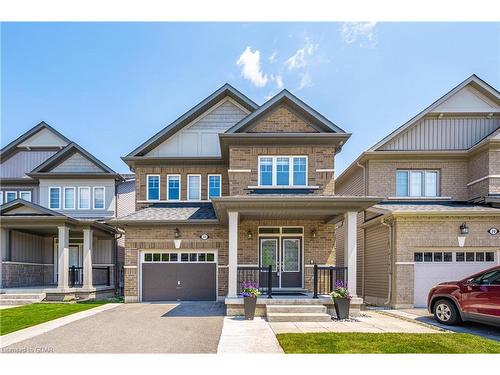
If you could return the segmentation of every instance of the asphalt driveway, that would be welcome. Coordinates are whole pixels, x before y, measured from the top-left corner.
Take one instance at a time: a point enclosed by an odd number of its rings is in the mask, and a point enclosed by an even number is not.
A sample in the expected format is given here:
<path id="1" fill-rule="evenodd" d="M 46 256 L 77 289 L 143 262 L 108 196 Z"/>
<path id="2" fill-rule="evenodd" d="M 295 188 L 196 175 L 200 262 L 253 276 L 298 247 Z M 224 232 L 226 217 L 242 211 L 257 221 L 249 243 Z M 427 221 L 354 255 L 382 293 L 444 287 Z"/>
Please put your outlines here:
<path id="1" fill-rule="evenodd" d="M 3 352 L 103 353 L 216 353 L 222 330 L 225 311 L 224 303 L 206 302 L 183 302 L 181 303 L 150 303 L 124 304 L 117 307 L 63 326 L 46 333 L 4 348 Z"/>

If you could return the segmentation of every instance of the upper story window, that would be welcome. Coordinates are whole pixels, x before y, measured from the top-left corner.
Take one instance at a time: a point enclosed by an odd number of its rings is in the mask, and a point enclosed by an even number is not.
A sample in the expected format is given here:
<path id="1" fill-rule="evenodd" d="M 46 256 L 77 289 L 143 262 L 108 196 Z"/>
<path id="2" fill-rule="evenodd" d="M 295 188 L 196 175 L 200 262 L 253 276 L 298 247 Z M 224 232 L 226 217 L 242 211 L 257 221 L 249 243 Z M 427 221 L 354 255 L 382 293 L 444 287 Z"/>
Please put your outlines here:
<path id="1" fill-rule="evenodd" d="M 263 156 L 259 158 L 259 186 L 307 186 L 307 156 Z"/>
<path id="2" fill-rule="evenodd" d="M 160 175 L 147 175 L 147 200 L 159 200 L 160 198 Z"/>
<path id="3" fill-rule="evenodd" d="M 105 188 L 103 187 L 94 187 L 93 190 L 93 208 L 96 209 L 104 209 L 105 207 Z"/>
<path id="4" fill-rule="evenodd" d="M 49 208 L 54 209 L 60 209 L 60 194 L 61 190 L 60 187 L 49 187 Z"/>
<path id="5" fill-rule="evenodd" d="M 187 178 L 188 187 L 187 188 L 187 199 L 190 200 L 201 200 L 201 175 L 188 175 Z"/>
<path id="6" fill-rule="evenodd" d="M 180 175 L 168 175 L 167 178 L 167 199 L 170 200 L 180 200 L 181 196 L 180 195 L 180 183 L 181 179 Z"/>
<path id="7" fill-rule="evenodd" d="M 75 189 L 74 187 L 64 187 L 63 192 L 63 208 L 66 209 L 75 209 L 75 202 L 76 198 Z"/>
<path id="8" fill-rule="evenodd" d="M 78 208 L 81 209 L 90 209 L 90 187 L 79 187 L 79 204 Z"/>
<path id="9" fill-rule="evenodd" d="M 4 194 L 6 194 L 5 198 L 5 202 L 7 203 L 9 202 L 17 199 L 17 191 L 8 191 Z"/>
<path id="10" fill-rule="evenodd" d="M 398 170 L 396 174 L 396 195 L 402 197 L 438 197 L 439 172 L 435 170 Z"/>
<path id="11" fill-rule="evenodd" d="M 208 175 L 208 199 L 219 197 L 221 196 L 221 175 Z"/>
<path id="12" fill-rule="evenodd" d="M 31 202 L 32 198 L 32 194 L 31 191 L 20 191 L 19 194 L 19 198 L 23 199 L 23 200 Z"/>

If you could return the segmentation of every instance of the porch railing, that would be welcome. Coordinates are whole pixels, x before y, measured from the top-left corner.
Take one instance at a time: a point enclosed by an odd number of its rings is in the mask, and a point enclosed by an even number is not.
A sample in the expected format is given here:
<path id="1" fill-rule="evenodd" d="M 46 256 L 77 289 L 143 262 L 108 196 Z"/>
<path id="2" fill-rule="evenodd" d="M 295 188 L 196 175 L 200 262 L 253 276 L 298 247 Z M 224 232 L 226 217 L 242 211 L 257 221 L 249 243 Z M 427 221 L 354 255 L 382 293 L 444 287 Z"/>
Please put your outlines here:
<path id="1" fill-rule="evenodd" d="M 271 264 L 269 267 L 242 266 L 237 268 L 237 276 L 238 294 L 242 293 L 243 287 L 243 282 L 253 282 L 258 284 L 259 290 L 262 294 L 267 294 L 267 298 L 272 298 L 272 294 L 273 272 Z"/>
<path id="2" fill-rule="evenodd" d="M 313 294 L 313 298 L 318 298 L 318 295 L 323 295 L 330 294 L 333 290 L 338 281 L 342 282 L 345 287 L 347 284 L 347 267 L 338 267 L 322 266 L 314 265 L 313 272 L 313 285 L 314 289 Z"/>
<path id="3" fill-rule="evenodd" d="M 111 286 L 111 266 L 92 266 L 92 279 L 93 285 L 98 286 Z M 69 271 L 69 283 L 70 287 L 80 286 L 83 285 L 83 267 L 70 266 Z"/>

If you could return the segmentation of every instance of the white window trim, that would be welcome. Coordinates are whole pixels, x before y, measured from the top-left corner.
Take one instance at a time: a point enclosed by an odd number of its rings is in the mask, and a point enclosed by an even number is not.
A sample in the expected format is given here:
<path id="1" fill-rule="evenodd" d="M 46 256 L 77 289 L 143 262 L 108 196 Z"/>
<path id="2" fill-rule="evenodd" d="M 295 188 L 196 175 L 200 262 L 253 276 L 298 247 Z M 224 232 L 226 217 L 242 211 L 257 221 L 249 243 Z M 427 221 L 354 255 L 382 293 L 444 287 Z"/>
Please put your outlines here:
<path id="1" fill-rule="evenodd" d="M 32 191 L 28 190 L 21 190 L 23 191 L 19 191 L 19 198 L 21 198 L 21 194 L 26 193 L 30 194 L 29 195 L 29 200 L 23 199 L 30 202 L 32 201 Z"/>
<path id="2" fill-rule="evenodd" d="M 308 179 L 308 155 L 258 155 L 258 164 L 257 168 L 258 172 L 258 187 L 270 187 L 293 188 L 299 188 L 308 187 L 309 180 Z M 277 158 L 289 158 L 289 185 L 277 185 Z M 294 158 L 305 158 L 306 163 L 305 168 L 305 185 L 293 185 L 294 165 Z M 260 164 L 261 158 L 272 158 L 272 185 L 261 185 Z"/>
<path id="3" fill-rule="evenodd" d="M 4 191 L 0 191 L 0 204 L 1 206 L 4 202 L 3 197 L 4 199 L 3 192 Z"/>
<path id="4" fill-rule="evenodd" d="M 49 186 L 48 189 L 48 205 L 49 209 L 61 209 L 61 187 L 53 186 Z M 58 207 L 51 207 L 51 191 L 52 189 L 56 189 L 60 192 L 58 194 L 59 196 L 58 203 Z"/>
<path id="5" fill-rule="evenodd" d="M 64 186 L 62 190 L 62 209 L 65 210 L 72 210 L 76 209 L 76 201 L 77 191 L 76 187 L 70 186 Z M 73 208 L 70 208 L 66 207 L 66 189 L 73 189 L 74 193 L 73 202 Z"/>
<path id="6" fill-rule="evenodd" d="M 202 178 L 201 174 L 188 174 L 187 177 L 187 190 L 186 188 L 187 201 L 200 201 L 202 200 L 201 193 L 202 189 L 201 188 L 202 182 Z M 190 177 L 198 177 L 199 179 L 199 183 L 198 194 L 199 198 L 197 199 L 191 199 L 190 196 L 190 189 L 189 185 Z"/>
<path id="7" fill-rule="evenodd" d="M 415 199 L 424 198 L 432 199 L 440 197 L 440 171 L 436 169 L 396 169 L 396 194 L 397 192 L 397 172 L 407 172 L 407 177 L 408 195 L 402 196 L 395 196 L 398 198 L 417 198 Z M 425 186 L 426 172 L 434 172 L 437 174 L 436 185 L 436 196 L 426 196 Z M 414 196 L 412 195 L 411 176 L 411 172 L 422 172 L 422 182 L 421 187 L 422 195 Z"/>
<path id="8" fill-rule="evenodd" d="M 90 210 L 92 206 L 91 205 L 92 200 L 91 193 L 91 188 L 88 186 L 81 186 L 83 187 L 78 187 L 78 199 L 77 197 L 78 203 L 78 209 L 81 210 Z M 81 207 L 81 198 L 80 200 L 81 195 L 81 191 L 85 189 L 88 189 L 89 193 L 89 206 L 90 207 L 86 208 Z"/>
<path id="9" fill-rule="evenodd" d="M 221 197 L 222 195 L 222 175 L 220 174 L 208 174 L 207 177 L 207 200 L 211 200 L 210 195 L 210 177 L 219 177 L 220 187 L 220 193 L 218 197 Z"/>
<path id="10" fill-rule="evenodd" d="M 105 210 L 106 208 L 106 190 L 104 186 L 94 186 L 93 189 L 92 196 L 93 194 L 92 205 L 93 209 L 98 210 Z M 97 208 L 95 202 L 96 204 L 96 195 L 95 193 L 96 189 L 103 189 L 103 207 L 101 208 Z"/>
<path id="11" fill-rule="evenodd" d="M 170 202 L 178 202 L 182 200 L 182 179 L 180 174 L 168 174 L 167 177 L 166 185 L 167 187 L 167 191 L 166 200 Z M 170 177 L 178 177 L 179 179 L 179 199 L 170 199 L 169 196 L 169 181 Z M 200 180 L 200 188 L 201 186 L 201 178 Z"/>
<path id="12" fill-rule="evenodd" d="M 159 201 L 161 198 L 161 176 L 158 174 L 150 174 L 146 175 L 146 197 L 147 201 Z M 149 177 L 158 177 L 158 199 L 150 199 L 149 194 Z"/>

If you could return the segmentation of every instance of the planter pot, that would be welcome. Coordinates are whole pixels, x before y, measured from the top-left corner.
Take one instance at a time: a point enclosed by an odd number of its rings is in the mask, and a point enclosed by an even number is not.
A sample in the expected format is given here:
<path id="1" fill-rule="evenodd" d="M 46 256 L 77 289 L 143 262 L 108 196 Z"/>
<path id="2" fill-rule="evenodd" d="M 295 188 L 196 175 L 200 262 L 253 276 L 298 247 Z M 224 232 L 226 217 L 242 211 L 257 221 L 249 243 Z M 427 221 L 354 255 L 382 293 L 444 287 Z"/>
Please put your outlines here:
<path id="1" fill-rule="evenodd" d="M 248 320 L 253 320 L 255 315 L 256 306 L 257 298 L 255 297 L 244 297 L 244 303 L 245 319 Z"/>
<path id="2" fill-rule="evenodd" d="M 334 305 L 337 317 L 337 319 L 346 319 L 349 317 L 350 299 L 346 298 L 334 298 Z"/>

